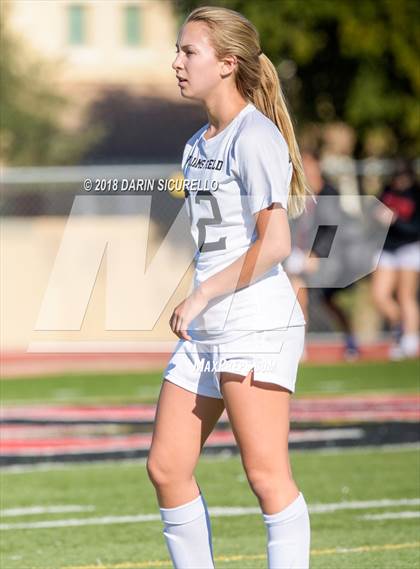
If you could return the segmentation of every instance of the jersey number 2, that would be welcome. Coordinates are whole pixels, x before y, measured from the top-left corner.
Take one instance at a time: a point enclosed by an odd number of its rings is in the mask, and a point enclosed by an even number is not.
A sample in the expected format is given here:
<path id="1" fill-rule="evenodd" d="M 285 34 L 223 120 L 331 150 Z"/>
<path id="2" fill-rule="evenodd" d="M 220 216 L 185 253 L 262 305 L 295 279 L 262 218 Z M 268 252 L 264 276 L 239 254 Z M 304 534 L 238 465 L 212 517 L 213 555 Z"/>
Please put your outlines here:
<path id="1" fill-rule="evenodd" d="M 198 203 L 203 200 L 209 200 L 212 208 L 213 218 L 203 218 L 197 221 L 199 249 L 202 252 L 206 252 L 226 249 L 226 237 L 220 238 L 216 241 L 212 242 L 205 242 L 206 238 L 206 225 L 216 225 L 221 223 L 222 219 L 217 200 L 213 194 L 208 190 L 196 191 L 195 202 Z"/>

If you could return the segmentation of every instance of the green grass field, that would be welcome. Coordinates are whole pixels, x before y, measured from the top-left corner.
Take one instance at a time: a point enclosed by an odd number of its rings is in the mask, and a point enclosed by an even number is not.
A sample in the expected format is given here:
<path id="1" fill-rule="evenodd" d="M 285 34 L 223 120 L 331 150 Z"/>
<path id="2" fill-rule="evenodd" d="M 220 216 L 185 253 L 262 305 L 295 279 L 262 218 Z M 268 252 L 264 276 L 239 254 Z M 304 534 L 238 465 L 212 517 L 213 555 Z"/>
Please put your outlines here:
<path id="1" fill-rule="evenodd" d="M 171 567 L 163 538 L 161 519 L 105 524 L 103 518 L 159 514 L 154 489 L 148 479 L 144 461 L 127 463 L 110 463 L 62 467 L 50 470 L 34 470 L 26 472 L 3 472 L 1 482 L 2 508 L 56 505 L 95 506 L 93 511 L 78 513 L 41 514 L 2 518 L 3 524 L 63 520 L 68 527 L 58 527 L 6 530 L 3 534 L 1 569 L 58 568 L 99 568 L 128 569 L 152 567 Z M 323 452 L 293 451 L 291 457 L 295 477 L 309 505 L 352 501 L 414 499 L 419 497 L 419 457 L 415 450 L 353 450 L 343 452 Z M 362 515 L 417 510 L 413 505 L 375 507 L 311 514 L 312 542 L 312 568 L 340 569 L 405 569 L 418 567 L 420 562 L 419 518 L 374 520 L 359 519 Z M 238 516 L 211 516 L 216 567 L 251 568 L 265 568 L 265 528 L 260 513 L 246 513 Z M 210 507 L 259 507 L 244 477 L 239 457 L 212 459 L 203 456 L 196 471 L 197 479 Z M 81 520 L 95 518 L 92 525 L 70 526 L 68 520 Z M 356 551 L 336 552 L 337 547 Z"/>
<path id="2" fill-rule="evenodd" d="M 28 378 L 12 380 L 4 380 L 0 382 L 0 398 L 4 404 L 59 403 L 156 403 L 162 379 L 161 372 L 142 373 L 96 373 L 55 375 L 39 378 Z M 337 395 L 363 393 L 407 393 L 420 391 L 420 363 L 414 360 L 402 362 L 382 363 L 376 362 L 329 365 L 300 365 L 295 396 L 308 396 Z"/>
<path id="3" fill-rule="evenodd" d="M 99 569 L 171 568 L 164 540 L 155 491 L 147 476 L 144 460 L 7 469 L 1 471 L 0 486 L 3 530 L 0 563 L 1 569 Z M 417 568 L 420 564 L 420 519 L 417 515 L 420 492 L 420 462 L 418 449 L 408 446 L 322 451 L 291 451 L 291 459 L 295 478 L 311 510 L 311 569 L 400 569 Z M 202 456 L 196 471 L 196 476 L 210 508 L 226 508 L 222 515 L 211 515 L 216 567 L 239 568 L 266 568 L 265 530 L 257 500 L 248 487 L 239 456 L 214 458 Z M 89 374 L 2 381 L 1 389 L 2 404 L 57 403 L 156 402 L 161 380 L 160 373 L 140 374 Z M 419 364 L 412 361 L 388 364 L 346 364 L 335 366 L 301 366 L 296 396 L 356 393 L 413 393 L 419 390 Z M 4 511 L 13 508 L 64 506 L 81 506 L 90 510 L 28 513 Z M 231 507 L 254 508 L 239 515 L 227 515 Z M 338 504 L 336 510 L 320 513 L 320 504 Z M 383 519 L 364 519 L 368 514 L 385 515 Z M 391 500 L 388 504 L 370 504 L 366 501 Z M 407 503 L 392 502 L 399 500 L 412 500 Z M 32 527 L 15 526 L 32 523 Z M 346 501 L 353 507 L 343 508 Z"/>

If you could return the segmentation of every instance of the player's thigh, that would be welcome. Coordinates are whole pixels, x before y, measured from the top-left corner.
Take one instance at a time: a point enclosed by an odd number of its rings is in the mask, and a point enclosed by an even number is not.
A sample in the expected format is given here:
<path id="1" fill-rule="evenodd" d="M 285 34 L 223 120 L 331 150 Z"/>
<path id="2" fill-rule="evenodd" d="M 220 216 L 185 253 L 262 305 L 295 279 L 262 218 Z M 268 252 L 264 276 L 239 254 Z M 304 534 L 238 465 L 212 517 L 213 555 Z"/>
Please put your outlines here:
<path id="1" fill-rule="evenodd" d="M 224 409 L 224 401 L 220 399 L 199 395 L 168 381 L 163 380 L 156 410 L 152 440 L 148 458 L 148 469 L 155 478 L 177 475 L 191 475 L 194 470 L 204 444 L 214 427 Z"/>
<path id="2" fill-rule="evenodd" d="M 383 300 L 391 297 L 396 287 L 397 281 L 397 269 L 390 267 L 379 267 L 373 272 L 372 279 L 372 292 L 374 300 L 379 301 L 379 302 Z"/>
<path id="3" fill-rule="evenodd" d="M 288 449 L 290 394 L 289 390 L 273 383 L 254 381 L 252 370 L 246 377 L 222 371 L 220 378 L 221 389 L 226 409 L 236 441 L 240 450 L 243 464 L 251 485 L 261 487 L 265 482 L 270 483 L 271 475 L 278 479 L 286 479 L 291 477 Z"/>
<path id="4" fill-rule="evenodd" d="M 409 269 L 401 269 L 398 274 L 397 292 L 399 300 L 403 302 L 406 300 L 412 300 L 416 298 L 417 290 L 419 283 L 419 274 L 417 271 Z"/>

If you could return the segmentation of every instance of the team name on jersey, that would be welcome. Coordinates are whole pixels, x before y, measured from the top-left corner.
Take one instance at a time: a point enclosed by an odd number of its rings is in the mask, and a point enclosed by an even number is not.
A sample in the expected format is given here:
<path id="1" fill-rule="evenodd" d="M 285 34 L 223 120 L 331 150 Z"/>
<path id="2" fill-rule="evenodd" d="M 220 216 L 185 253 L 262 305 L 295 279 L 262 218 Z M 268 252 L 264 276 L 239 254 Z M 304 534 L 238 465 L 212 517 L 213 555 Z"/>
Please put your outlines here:
<path id="1" fill-rule="evenodd" d="M 186 162 L 186 167 L 188 164 L 192 167 L 200 169 L 204 169 L 221 170 L 223 165 L 223 160 L 219 160 L 211 159 L 208 160 L 197 157 L 193 157 L 192 155 L 189 155 Z"/>

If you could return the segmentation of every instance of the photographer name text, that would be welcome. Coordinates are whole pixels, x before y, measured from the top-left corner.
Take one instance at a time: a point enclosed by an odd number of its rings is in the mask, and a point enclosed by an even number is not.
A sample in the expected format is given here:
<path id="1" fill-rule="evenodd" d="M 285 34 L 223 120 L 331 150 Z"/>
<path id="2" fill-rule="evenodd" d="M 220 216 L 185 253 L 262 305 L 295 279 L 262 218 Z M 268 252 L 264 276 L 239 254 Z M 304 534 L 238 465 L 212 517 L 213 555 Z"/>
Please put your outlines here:
<path id="1" fill-rule="evenodd" d="M 136 179 L 120 178 L 87 178 L 83 180 L 83 190 L 87 192 L 131 192 L 135 193 L 139 192 L 162 191 L 176 192 L 187 191 L 191 192 L 200 191 L 216 191 L 218 188 L 218 182 L 214 180 L 205 180 L 174 178 L 166 179 L 162 178 L 156 179 L 144 179 L 140 178 Z"/>

